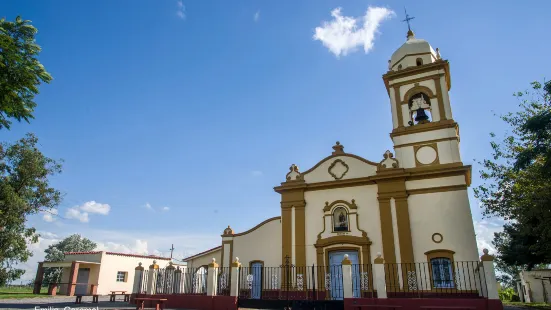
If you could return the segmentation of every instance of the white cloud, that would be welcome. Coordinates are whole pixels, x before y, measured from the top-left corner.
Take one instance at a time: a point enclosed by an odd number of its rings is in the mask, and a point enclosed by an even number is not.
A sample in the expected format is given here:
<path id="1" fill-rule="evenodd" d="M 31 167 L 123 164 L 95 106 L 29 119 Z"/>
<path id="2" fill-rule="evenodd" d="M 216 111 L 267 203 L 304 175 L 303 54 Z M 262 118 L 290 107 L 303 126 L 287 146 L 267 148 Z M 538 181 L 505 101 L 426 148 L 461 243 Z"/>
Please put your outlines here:
<path id="1" fill-rule="evenodd" d="M 48 246 L 60 241 L 57 235 L 53 233 L 41 231 L 39 232 L 40 236 L 37 243 L 31 244 L 28 245 L 28 249 L 34 254 L 24 263 L 20 263 L 16 265 L 16 268 L 20 268 L 25 270 L 24 275 L 20 279 L 15 281 L 14 284 L 20 284 L 21 282 L 24 284 L 35 279 L 37 264 L 44 260 L 45 255 L 44 251 L 48 248 Z"/>
<path id="2" fill-rule="evenodd" d="M 55 218 L 58 214 L 58 210 L 56 209 L 50 209 L 52 210 L 43 211 L 43 220 L 47 222 L 52 222 L 56 220 L 56 218 Z"/>
<path id="3" fill-rule="evenodd" d="M 91 213 L 95 213 L 103 215 L 107 215 L 109 212 L 111 207 L 107 204 L 98 203 L 94 201 L 85 202 L 85 203 L 79 207 L 82 211 L 85 211 Z"/>
<path id="4" fill-rule="evenodd" d="M 178 9 L 176 12 L 176 15 L 181 19 L 186 19 L 186 13 L 185 6 L 182 1 L 177 1 L 177 5 Z"/>
<path id="5" fill-rule="evenodd" d="M 42 239 L 58 239 L 58 236 L 56 234 L 49 232 L 38 232 L 38 233 Z"/>
<path id="6" fill-rule="evenodd" d="M 260 11 L 258 11 L 253 15 L 253 19 L 256 23 L 259 19 L 260 17 Z"/>
<path id="7" fill-rule="evenodd" d="M 101 251 L 106 251 L 122 253 L 142 254 L 147 255 L 148 253 L 148 245 L 147 241 L 136 239 L 132 245 L 132 243 L 126 244 L 117 243 L 109 241 L 104 243 L 102 242 L 97 242 L 96 250 Z"/>
<path id="8" fill-rule="evenodd" d="M 65 217 L 68 219 L 76 219 L 83 223 L 85 223 L 89 222 L 88 212 L 81 212 L 78 208 L 74 207 L 76 208 L 70 208 L 66 210 Z"/>
<path id="9" fill-rule="evenodd" d="M 165 212 L 170 210 L 170 208 L 168 207 L 164 207 L 163 206 L 162 211 L 166 211 Z"/>
<path id="10" fill-rule="evenodd" d="M 373 48 L 373 44 L 377 30 L 382 21 L 390 18 L 396 14 L 390 9 L 380 7 L 368 7 L 364 18 L 356 18 L 341 15 L 341 8 L 334 9 L 331 13 L 334 19 L 329 22 L 324 21 L 322 26 L 315 29 L 314 40 L 318 40 L 334 54 L 339 58 L 341 55 L 345 56 L 350 52 L 354 52 L 358 47 L 363 45 L 366 54 Z M 358 26 L 357 24 L 363 20 L 363 26 Z"/>
<path id="11" fill-rule="evenodd" d="M 145 208 L 149 210 L 153 210 L 153 209 L 150 203 L 146 203 L 144 207 Z"/>
<path id="12" fill-rule="evenodd" d="M 258 177 L 258 176 L 262 176 L 263 174 L 263 172 L 258 170 L 253 170 L 255 171 L 251 171 L 251 176 Z"/>
<path id="13" fill-rule="evenodd" d="M 479 221 L 474 221 L 475 232 L 476 236 L 477 246 L 480 254 L 482 254 L 483 249 L 488 249 L 490 254 L 495 254 L 497 249 L 491 244 L 494 237 L 494 233 L 503 231 L 503 221 L 495 219 L 492 220 L 484 219 Z"/>

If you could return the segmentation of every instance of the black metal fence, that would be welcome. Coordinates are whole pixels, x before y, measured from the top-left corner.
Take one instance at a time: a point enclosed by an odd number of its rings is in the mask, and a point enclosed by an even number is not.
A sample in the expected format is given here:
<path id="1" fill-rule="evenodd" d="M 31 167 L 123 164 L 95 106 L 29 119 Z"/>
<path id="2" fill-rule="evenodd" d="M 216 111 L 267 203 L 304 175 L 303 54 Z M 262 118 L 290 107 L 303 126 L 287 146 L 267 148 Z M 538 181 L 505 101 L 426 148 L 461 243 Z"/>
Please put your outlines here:
<path id="1" fill-rule="evenodd" d="M 473 298 L 484 297 L 487 290 L 482 264 L 476 261 L 467 261 L 455 262 L 445 259 L 434 259 L 430 262 L 418 263 L 388 263 L 384 265 L 387 290 L 388 297 L 405 297 L 428 298 L 436 297 L 441 298 L 449 297 L 452 298 Z"/>
<path id="2" fill-rule="evenodd" d="M 248 267 L 241 267 L 239 270 L 238 280 L 239 284 L 239 298 L 244 299 L 262 299 L 285 300 L 338 300 L 343 299 L 343 286 L 342 267 L 337 265 L 333 266 L 295 266 L 291 265 L 276 267 L 270 267 L 256 266 L 253 264 Z"/>
<path id="3" fill-rule="evenodd" d="M 217 285 L 217 290 L 216 294 L 219 295 L 226 296 L 230 296 L 231 274 L 231 267 L 220 267 L 222 268 L 218 268 Z"/>
<path id="4" fill-rule="evenodd" d="M 289 263 L 278 267 L 265 267 L 260 263 L 252 263 L 248 266 L 243 266 L 236 270 L 230 267 L 216 268 L 216 295 L 230 296 L 232 272 L 237 272 L 237 293 L 240 299 L 277 300 L 315 300 L 319 301 L 342 300 L 344 296 L 343 287 L 343 269 L 341 265 L 325 266 L 295 266 Z M 412 298 L 486 298 L 488 289 L 485 279 L 483 265 L 477 261 L 463 261 L 457 262 L 440 258 L 421 263 L 387 263 L 383 265 L 387 296 L 391 298 L 407 297 Z M 194 268 L 169 268 L 157 269 L 151 272 L 146 271 L 136 280 L 134 289 L 140 293 L 167 294 L 186 294 L 203 295 L 207 294 L 208 268 L 204 267 Z M 377 289 L 375 282 L 374 265 L 370 264 L 351 265 L 352 298 L 377 298 Z"/>
<path id="5" fill-rule="evenodd" d="M 352 272 L 352 292 L 354 298 L 374 298 L 377 296 L 373 285 L 374 281 L 373 274 L 373 266 L 370 264 L 354 264 L 351 266 Z"/>
<path id="6" fill-rule="evenodd" d="M 207 291 L 208 268 L 202 267 L 197 268 L 169 268 L 157 269 L 152 273 L 153 279 L 148 279 L 149 276 L 146 270 L 142 276 L 141 284 L 139 285 L 142 293 L 146 293 L 148 290 L 148 286 L 151 285 L 151 290 L 153 294 L 188 294 L 205 295 Z"/>

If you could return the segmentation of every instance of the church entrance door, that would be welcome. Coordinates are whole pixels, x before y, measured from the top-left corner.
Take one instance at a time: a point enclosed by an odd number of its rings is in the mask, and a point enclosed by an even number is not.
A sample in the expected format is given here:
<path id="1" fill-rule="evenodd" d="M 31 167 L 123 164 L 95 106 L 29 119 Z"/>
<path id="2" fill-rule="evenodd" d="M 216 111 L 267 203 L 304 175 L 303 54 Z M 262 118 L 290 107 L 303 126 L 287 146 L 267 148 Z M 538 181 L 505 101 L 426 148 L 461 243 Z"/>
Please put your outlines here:
<path id="1" fill-rule="evenodd" d="M 261 298 L 262 286 L 262 278 L 263 264 L 259 262 L 255 262 L 251 264 L 251 269 L 252 279 L 251 298 L 254 299 L 259 299 Z"/>
<path id="2" fill-rule="evenodd" d="M 333 251 L 329 252 L 329 261 L 331 276 L 331 295 L 334 299 L 341 300 L 343 299 L 342 292 L 342 261 L 347 253 L 348 257 L 352 264 L 353 298 L 360 298 L 360 287 L 359 283 L 360 279 L 359 268 L 359 262 L 358 251 L 347 250 L 345 251 Z"/>

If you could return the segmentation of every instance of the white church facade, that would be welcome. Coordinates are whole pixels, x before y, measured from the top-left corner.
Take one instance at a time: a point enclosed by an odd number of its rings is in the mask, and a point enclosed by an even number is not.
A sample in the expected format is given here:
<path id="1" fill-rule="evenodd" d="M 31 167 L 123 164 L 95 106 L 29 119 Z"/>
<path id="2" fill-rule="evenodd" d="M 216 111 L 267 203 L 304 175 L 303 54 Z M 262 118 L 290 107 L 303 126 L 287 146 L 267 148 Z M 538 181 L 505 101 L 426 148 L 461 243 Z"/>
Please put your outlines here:
<path id="1" fill-rule="evenodd" d="M 248 231 L 237 233 L 229 226 L 223 232 L 220 246 L 185 259 L 190 268 L 205 266 L 215 258 L 220 267 L 230 267 L 236 256 L 244 267 L 275 267 L 285 264 L 287 259 L 294 266 L 322 266 L 339 265 L 346 253 L 352 264 L 372 264 L 378 256 L 386 263 L 416 263 L 425 262 L 430 266 L 436 263 L 440 266 L 461 261 L 478 261 L 478 252 L 467 190 L 471 183 L 471 166 L 463 163 L 460 154 L 460 136 L 458 123 L 454 119 L 449 94 L 451 83 L 449 62 L 441 58 L 439 51 L 432 48 L 426 40 L 418 39 L 410 31 L 406 42 L 392 55 L 383 78 L 388 94 L 393 126 L 390 135 L 394 147 L 393 151 L 381 149 L 381 158 L 370 160 L 346 152 L 344 146 L 337 142 L 329 155 L 305 171 L 292 164 L 283 182 L 273 189 L 281 195 L 281 214 L 263 222 Z"/>

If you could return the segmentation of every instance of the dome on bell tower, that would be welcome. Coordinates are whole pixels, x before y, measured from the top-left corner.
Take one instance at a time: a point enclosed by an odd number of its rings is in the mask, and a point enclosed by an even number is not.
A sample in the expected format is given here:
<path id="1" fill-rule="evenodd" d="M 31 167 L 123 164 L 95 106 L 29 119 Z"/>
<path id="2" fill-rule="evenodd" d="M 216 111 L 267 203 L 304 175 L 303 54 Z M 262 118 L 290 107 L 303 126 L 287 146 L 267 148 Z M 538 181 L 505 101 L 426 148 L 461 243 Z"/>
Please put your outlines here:
<path id="1" fill-rule="evenodd" d="M 389 62 L 389 71 L 397 71 L 412 67 L 419 66 L 437 61 L 440 57 L 438 49 L 435 51 L 426 40 L 415 38 L 413 31 L 409 30 L 407 34 L 407 41 L 393 53 Z"/>

